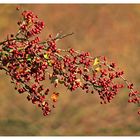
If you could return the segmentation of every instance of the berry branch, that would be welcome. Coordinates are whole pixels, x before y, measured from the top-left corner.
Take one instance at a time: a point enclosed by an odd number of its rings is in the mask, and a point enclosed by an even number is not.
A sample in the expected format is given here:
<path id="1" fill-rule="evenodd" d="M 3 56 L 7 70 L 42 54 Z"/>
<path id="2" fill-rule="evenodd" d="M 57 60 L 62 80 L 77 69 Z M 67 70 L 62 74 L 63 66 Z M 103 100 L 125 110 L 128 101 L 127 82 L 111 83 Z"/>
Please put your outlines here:
<path id="1" fill-rule="evenodd" d="M 45 41 L 41 41 L 38 36 L 41 32 L 45 25 L 43 21 L 39 20 L 37 16 L 31 11 L 23 11 L 21 14 L 21 20 L 17 22 L 19 29 L 15 35 L 7 36 L 7 39 L 1 42 L 0 43 L 0 70 L 4 70 L 11 78 L 11 83 L 15 84 L 15 89 L 20 93 L 27 93 L 27 99 L 33 103 L 38 105 L 42 110 L 44 116 L 48 115 L 55 106 L 59 96 L 59 92 L 51 92 L 49 88 L 44 83 L 49 80 L 54 86 L 54 90 L 60 84 L 64 86 L 71 91 L 75 91 L 77 89 L 81 89 L 88 93 L 98 93 L 99 97 L 101 101 L 101 104 L 110 102 L 118 93 L 120 88 L 126 87 L 130 90 L 128 102 L 140 104 L 140 93 L 133 88 L 133 84 L 128 82 L 123 76 L 124 72 L 119 70 L 116 66 L 116 64 L 112 62 L 109 63 L 105 57 L 99 56 L 92 57 L 89 52 L 83 52 L 72 49 L 72 48 L 65 50 L 58 48 L 56 42 L 66 37 L 73 35 L 75 33 L 66 34 L 64 35 L 60 33 L 53 38 L 51 34 Z M 121 83 L 118 83 L 118 79 L 122 79 L 124 81 L 125 85 Z M 140 114 L 140 111 L 137 112 Z"/>

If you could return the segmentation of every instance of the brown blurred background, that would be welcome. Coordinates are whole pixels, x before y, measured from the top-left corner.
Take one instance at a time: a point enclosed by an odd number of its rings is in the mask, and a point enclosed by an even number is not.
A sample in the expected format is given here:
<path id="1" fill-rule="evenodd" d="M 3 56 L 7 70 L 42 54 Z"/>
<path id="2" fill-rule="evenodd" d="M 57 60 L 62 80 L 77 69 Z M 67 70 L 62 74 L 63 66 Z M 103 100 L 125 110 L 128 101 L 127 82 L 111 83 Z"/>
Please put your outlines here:
<path id="1" fill-rule="evenodd" d="M 137 106 L 132 104 L 127 104 L 128 95 L 128 91 L 124 89 L 120 91 L 119 95 L 109 104 L 105 105 L 100 105 L 100 101 L 97 95 L 84 94 L 77 90 L 76 92 L 72 93 L 58 86 L 58 90 L 61 94 L 57 107 L 52 114 L 47 117 L 42 116 L 41 110 L 26 100 L 26 95 L 20 95 L 14 90 L 14 86 L 10 83 L 10 79 L 4 72 L 0 72 L 0 135 L 62 135 L 103 135 L 140 135 L 140 118 L 137 114 Z M 39 17 L 45 21 L 47 27 L 43 32 L 41 36 L 44 40 L 51 32 L 54 36 L 59 31 L 66 33 L 74 32 L 74 35 L 63 40 L 58 43 L 59 48 L 67 48 L 72 47 L 78 50 L 86 51 L 90 51 L 92 55 L 96 56 L 101 55 L 106 55 L 110 59 L 116 62 L 120 68 L 124 69 L 126 77 L 131 81 L 135 83 L 136 87 L 140 90 L 140 46 L 140 5 L 75 5 L 52 5 L 46 4 L 42 5 L 37 4 L 33 5 L 19 5 L 24 9 L 29 9 L 36 13 Z M 0 41 L 3 41 L 8 33 L 14 33 L 17 31 L 17 27 L 16 23 L 18 19 L 18 13 L 15 9 L 16 5 L 0 5 Z"/>

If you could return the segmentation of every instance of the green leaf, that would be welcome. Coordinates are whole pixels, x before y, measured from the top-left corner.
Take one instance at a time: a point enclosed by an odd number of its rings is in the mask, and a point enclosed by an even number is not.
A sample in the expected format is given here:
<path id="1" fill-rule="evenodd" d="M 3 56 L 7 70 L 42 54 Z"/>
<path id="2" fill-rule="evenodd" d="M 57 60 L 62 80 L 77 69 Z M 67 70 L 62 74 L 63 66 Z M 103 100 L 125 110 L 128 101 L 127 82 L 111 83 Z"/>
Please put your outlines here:
<path id="1" fill-rule="evenodd" d="M 19 69 L 19 66 L 16 66 L 17 69 Z"/>
<path id="2" fill-rule="evenodd" d="M 59 83 L 62 84 L 65 82 L 63 80 L 59 80 Z"/>
<path id="3" fill-rule="evenodd" d="M 8 56 L 8 53 L 4 51 L 3 54 L 3 55 Z"/>
<path id="4" fill-rule="evenodd" d="M 56 58 L 60 61 L 64 58 L 61 57 Z"/>
<path id="5" fill-rule="evenodd" d="M 31 58 L 29 57 L 28 56 L 27 61 L 31 61 Z"/>
<path id="6" fill-rule="evenodd" d="M 52 66 L 52 64 L 50 60 L 47 61 L 47 62 L 49 66 Z"/>
<path id="7" fill-rule="evenodd" d="M 51 78 L 51 83 L 53 83 L 58 80 L 57 76 L 55 76 Z"/>
<path id="8" fill-rule="evenodd" d="M 94 85 L 93 83 L 93 87 L 100 88 L 102 88 L 102 86 Z"/>
<path id="9" fill-rule="evenodd" d="M 10 49 L 9 52 L 13 52 L 13 49 Z"/>
<path id="10" fill-rule="evenodd" d="M 1 53 L 0 51 L 0 58 L 3 54 L 2 51 Z"/>
<path id="11" fill-rule="evenodd" d="M 18 51 L 23 50 L 23 48 L 18 48 Z"/>
<path id="12" fill-rule="evenodd" d="M 30 55 L 28 55 L 27 60 L 27 61 L 31 61 L 32 60 Z"/>

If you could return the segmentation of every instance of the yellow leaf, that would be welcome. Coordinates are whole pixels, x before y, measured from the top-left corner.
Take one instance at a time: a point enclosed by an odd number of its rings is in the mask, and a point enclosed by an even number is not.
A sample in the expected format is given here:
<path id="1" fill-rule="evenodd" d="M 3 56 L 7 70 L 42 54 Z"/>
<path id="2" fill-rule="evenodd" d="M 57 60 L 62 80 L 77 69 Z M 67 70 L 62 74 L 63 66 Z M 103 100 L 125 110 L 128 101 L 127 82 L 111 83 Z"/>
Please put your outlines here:
<path id="1" fill-rule="evenodd" d="M 100 67 L 98 67 L 94 70 L 97 72 L 100 71 Z"/>
<path id="2" fill-rule="evenodd" d="M 97 58 L 95 58 L 93 65 L 94 66 L 99 64 L 99 59 Z"/>
<path id="3" fill-rule="evenodd" d="M 81 82 L 81 80 L 79 79 L 74 80 L 77 82 Z"/>
<path id="4" fill-rule="evenodd" d="M 41 105 L 45 105 L 45 101 L 41 103 L 43 104 Z"/>
<path id="5" fill-rule="evenodd" d="M 49 59 L 49 57 L 47 53 L 45 55 L 44 53 L 44 58 L 47 59 Z"/>

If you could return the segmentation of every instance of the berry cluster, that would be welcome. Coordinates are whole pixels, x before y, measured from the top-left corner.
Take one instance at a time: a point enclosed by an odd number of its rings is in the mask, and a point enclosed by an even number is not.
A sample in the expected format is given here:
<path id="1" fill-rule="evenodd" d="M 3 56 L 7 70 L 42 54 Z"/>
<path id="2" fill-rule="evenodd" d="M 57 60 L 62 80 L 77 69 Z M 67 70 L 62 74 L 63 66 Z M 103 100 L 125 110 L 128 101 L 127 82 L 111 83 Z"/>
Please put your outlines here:
<path id="1" fill-rule="evenodd" d="M 22 14 L 23 20 L 18 22 L 19 27 L 20 25 L 19 31 L 22 32 L 23 35 L 27 38 L 29 38 L 38 34 L 39 34 L 44 27 L 44 22 L 42 21 L 37 20 L 38 18 L 37 16 L 32 13 L 34 12 L 29 11 L 26 11 L 22 12 Z"/>
<path id="2" fill-rule="evenodd" d="M 31 11 L 23 11 L 21 15 L 22 17 L 20 21 L 18 21 L 19 29 L 16 35 L 8 36 L 6 40 L 0 43 L 0 70 L 5 70 L 7 75 L 11 76 L 11 82 L 15 84 L 15 89 L 20 93 L 28 93 L 27 98 L 30 102 L 31 100 L 33 104 L 37 104 L 42 110 L 44 116 L 48 115 L 55 106 L 55 103 L 59 97 L 59 93 L 55 92 L 51 92 L 49 88 L 46 87 L 43 82 L 48 78 L 51 82 L 56 88 L 60 83 L 69 89 L 69 90 L 73 91 L 79 88 L 83 90 L 87 93 L 92 93 L 97 92 L 101 100 L 101 104 L 109 102 L 118 94 L 119 89 L 125 86 L 130 90 L 128 103 L 129 102 L 140 104 L 140 92 L 133 90 L 133 84 L 130 84 L 123 76 L 124 72 L 119 70 L 114 63 L 108 63 L 105 57 L 93 57 L 87 52 L 83 52 L 77 51 L 73 49 L 63 50 L 57 47 L 56 42 L 57 41 L 65 37 L 73 34 L 73 33 L 65 35 L 57 34 L 56 37 L 49 36 L 45 41 L 41 41 L 37 35 L 41 32 L 44 27 L 44 22 L 38 19 L 38 17 Z M 118 83 L 118 79 L 122 79 L 126 84 Z M 138 113 L 140 114 L 140 110 Z"/>

